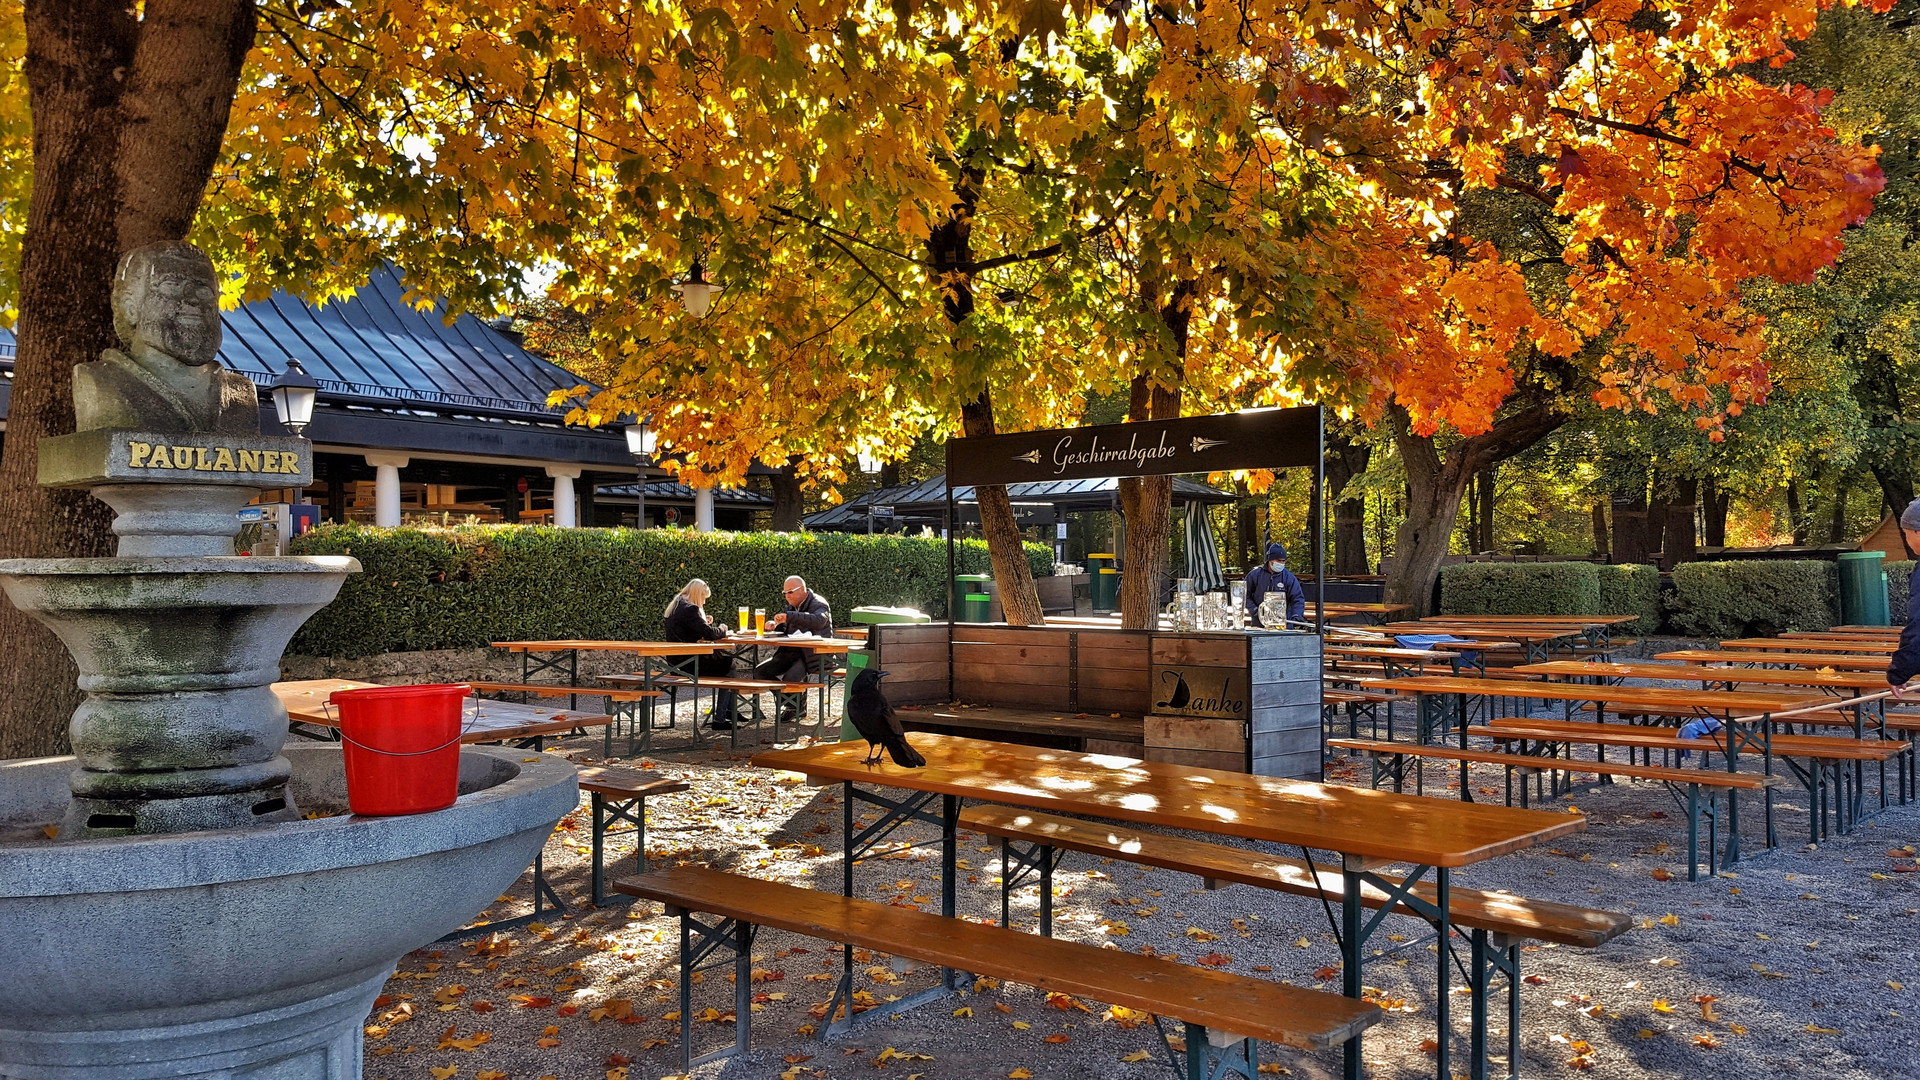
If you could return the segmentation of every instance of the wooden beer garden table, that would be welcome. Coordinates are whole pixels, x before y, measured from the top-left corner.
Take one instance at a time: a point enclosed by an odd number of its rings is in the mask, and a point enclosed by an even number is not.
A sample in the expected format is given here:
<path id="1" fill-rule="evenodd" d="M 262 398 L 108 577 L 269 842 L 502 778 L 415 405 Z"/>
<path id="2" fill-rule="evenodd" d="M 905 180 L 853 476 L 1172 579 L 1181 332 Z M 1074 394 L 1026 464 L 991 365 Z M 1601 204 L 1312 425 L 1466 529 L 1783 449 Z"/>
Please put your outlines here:
<path id="1" fill-rule="evenodd" d="M 1443 635 L 1479 642 L 1495 642 L 1518 645 L 1525 649 L 1527 662 L 1547 661 L 1555 649 L 1567 647 L 1586 636 L 1584 628 L 1547 627 L 1516 625 L 1494 626 L 1447 622 L 1400 622 L 1380 625 L 1377 629 L 1394 636 Z M 1443 642 L 1442 647 L 1453 649 L 1462 647 L 1461 643 Z"/>
<path id="2" fill-rule="evenodd" d="M 723 643 L 733 649 L 735 655 L 743 655 L 751 650 L 757 662 L 761 648 L 771 647 L 776 648 L 789 647 L 813 653 L 817 657 L 833 654 L 847 654 L 851 649 L 864 647 L 865 641 L 834 636 L 822 637 L 815 635 L 784 635 L 774 632 L 760 633 L 731 631 Z M 821 730 L 830 716 L 828 707 L 832 673 L 824 662 L 821 666 L 819 688 L 819 720 L 816 724 L 816 736 Z"/>
<path id="3" fill-rule="evenodd" d="M 1421 622 L 1495 627 L 1508 626 L 1531 626 L 1553 628 L 1571 627 L 1578 628 L 1597 646 L 1609 643 L 1614 628 L 1637 620 L 1641 617 L 1636 615 L 1437 615 L 1424 617 Z"/>
<path id="4" fill-rule="evenodd" d="M 1791 637 L 1725 640 L 1719 643 L 1721 650 L 1758 651 L 1804 651 L 1869 654 L 1874 653 L 1891 654 L 1899 649 L 1896 641 L 1846 636 L 1817 639 Z"/>
<path id="5" fill-rule="evenodd" d="M 535 675 L 549 672 L 566 674 L 565 686 L 579 686 L 578 655 L 585 650 L 627 653 L 640 659 L 642 690 L 656 690 L 658 680 L 667 675 L 683 676 L 691 681 L 691 695 L 697 700 L 699 682 L 697 659 L 728 647 L 722 641 L 684 643 L 671 642 L 573 639 L 491 642 L 492 647 L 523 654 L 522 682 L 532 683 Z M 653 704 L 650 698 L 644 706 L 644 720 L 649 736 L 653 726 Z M 692 728 L 696 745 L 705 746 L 705 739 L 696 715 Z M 667 727 L 673 727 L 675 719 L 670 707 Z"/>
<path id="6" fill-rule="evenodd" d="M 1849 653 L 1748 652 L 1739 650 L 1728 651 L 1701 649 L 1686 649 L 1657 654 L 1655 659 L 1712 664 L 1744 664 L 1813 669 L 1826 668 L 1857 671 L 1886 672 L 1891 656 L 1877 654 Z"/>
<path id="7" fill-rule="evenodd" d="M 1533 675 L 1610 680 L 1632 678 L 1702 683 L 1701 689 L 1735 690 L 1738 684 L 1748 684 L 1815 687 L 1832 691 L 1853 691 L 1848 696 L 1888 689 L 1884 675 L 1871 672 L 1849 671 L 1820 672 L 1802 669 L 1777 669 L 1638 662 L 1552 661 L 1515 667 L 1513 671 Z"/>
<path id="8" fill-rule="evenodd" d="M 853 895 L 853 866 L 895 829 L 912 820 L 941 829 L 942 915 L 956 916 L 957 838 L 961 801 L 966 799 L 1270 842 L 1340 855 L 1344 889 L 1337 933 L 1344 954 L 1343 985 L 1346 996 L 1359 998 L 1367 942 L 1386 914 L 1398 905 L 1436 925 L 1440 943 L 1437 997 L 1440 1037 L 1438 1076 L 1449 1080 L 1451 944 L 1449 902 L 1452 871 L 1582 830 L 1581 817 L 1205 769 L 915 732 L 910 741 L 928 761 L 922 769 L 902 769 L 886 759 L 873 766 L 861 764 L 869 749 L 861 740 L 765 752 L 749 759 L 754 766 L 800 773 L 816 784 L 838 782 L 843 786 L 843 892 Z M 1385 891 L 1390 899 L 1378 914 L 1363 919 L 1362 882 Z M 888 1006 L 897 1013 L 948 992 L 953 979 L 944 975 L 941 987 Z M 1346 1077 L 1360 1078 L 1360 1042 L 1357 1036 L 1346 1044 Z M 1403 885 L 1382 882 L 1375 872 L 1395 863 L 1411 865 Z M 1433 904 L 1411 894 L 1410 886 L 1431 873 L 1435 890 Z M 860 828 L 855 824 L 855 802 L 879 809 L 879 820 Z M 861 783 L 907 792 L 904 797 L 862 791 Z M 851 951 L 844 962 L 843 987 L 851 987 Z"/>
<path id="9" fill-rule="evenodd" d="M 1326 602 L 1323 606 L 1325 615 L 1330 618 L 1348 616 L 1366 616 L 1372 624 L 1382 622 L 1388 617 L 1398 615 L 1411 609 L 1411 605 L 1404 603 Z"/>
<path id="10" fill-rule="evenodd" d="M 612 716 L 546 708 L 534 705 L 470 698 L 463 707 L 461 744 L 508 742 L 525 749 L 542 750 L 545 737 L 593 727 L 604 727 L 612 721 Z M 374 687 L 380 684 L 334 679 L 276 682 L 270 687 L 288 711 L 290 724 L 303 724 L 326 729 L 328 738 L 339 739 L 338 713 L 327 704 L 333 691 Z"/>

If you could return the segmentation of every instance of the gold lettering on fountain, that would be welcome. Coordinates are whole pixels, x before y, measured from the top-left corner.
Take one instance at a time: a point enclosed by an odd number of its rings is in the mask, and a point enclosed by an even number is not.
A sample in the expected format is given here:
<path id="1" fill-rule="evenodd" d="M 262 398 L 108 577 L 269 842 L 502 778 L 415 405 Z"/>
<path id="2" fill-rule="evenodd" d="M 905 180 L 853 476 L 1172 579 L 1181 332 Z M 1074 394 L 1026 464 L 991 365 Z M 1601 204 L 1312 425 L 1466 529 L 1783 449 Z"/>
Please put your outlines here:
<path id="1" fill-rule="evenodd" d="M 128 467 L 134 469 L 283 474 L 296 476 L 300 471 L 300 457 L 296 452 L 246 449 L 226 446 L 170 446 L 164 443 L 128 441 Z"/>

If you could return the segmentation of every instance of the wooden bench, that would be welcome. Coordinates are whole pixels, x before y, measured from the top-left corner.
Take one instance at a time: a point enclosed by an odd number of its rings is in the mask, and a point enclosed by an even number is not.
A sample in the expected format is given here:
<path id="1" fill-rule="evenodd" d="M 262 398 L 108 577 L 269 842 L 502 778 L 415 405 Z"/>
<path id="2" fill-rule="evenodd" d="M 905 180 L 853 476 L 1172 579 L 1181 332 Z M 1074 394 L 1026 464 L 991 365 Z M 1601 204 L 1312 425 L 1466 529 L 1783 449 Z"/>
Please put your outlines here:
<path id="1" fill-rule="evenodd" d="M 997 706 L 925 705 L 896 707 L 896 713 L 907 731 L 925 731 L 1084 752 L 1138 756 L 1143 750 L 1145 741 L 1144 718 L 1054 711 L 1018 709 Z"/>
<path id="2" fill-rule="evenodd" d="M 487 681 L 472 681 L 467 684 L 477 696 L 518 695 L 523 700 L 529 697 L 575 697 L 588 696 L 604 698 L 612 720 L 603 727 L 603 756 L 612 756 L 612 743 L 615 731 L 624 717 L 630 726 L 635 722 L 635 705 L 660 696 L 660 691 L 638 690 L 617 690 L 591 687 Z"/>
<path id="3" fill-rule="evenodd" d="M 1686 785 L 1687 793 L 1684 803 L 1688 832 L 1688 881 L 1697 880 L 1701 789 L 1706 789 L 1708 873 L 1717 873 L 1718 793 L 1761 790 L 1776 782 L 1775 778 L 1747 773 L 1733 773 L 1703 768 L 1691 769 L 1554 758 L 1426 744 L 1356 740 L 1334 740 L 1328 745 L 1369 755 L 1375 763 L 1370 785 L 1377 788 L 1383 777 L 1392 777 L 1395 792 L 1402 792 L 1407 761 L 1415 762 L 1417 791 L 1424 792 L 1420 766 L 1427 758 L 1461 763 L 1461 798 L 1472 802 L 1468 764 L 1495 764 L 1505 768 L 1505 802 L 1512 806 L 1514 773 L 1521 773 L 1520 806 L 1530 806 L 1528 779 L 1544 774 L 1580 773 L 1660 782 L 1670 786 Z M 1551 792 L 1556 795 L 1563 790 L 1555 783 Z"/>
<path id="4" fill-rule="evenodd" d="M 1000 837 L 1002 849 L 1002 925 L 1010 925 L 1010 893 L 1029 872 L 1039 871 L 1042 935 L 1051 935 L 1052 871 L 1060 852 L 1069 850 L 1196 875 L 1209 890 L 1227 884 L 1241 884 L 1319 899 L 1332 906 L 1343 901 L 1345 882 L 1337 861 L 1329 866 L 1213 843 L 1142 831 L 1118 823 L 1089 821 L 988 804 L 961 811 L 960 827 Z M 1456 887 L 1450 888 L 1448 909 L 1453 925 L 1472 932 L 1472 1075 L 1485 1076 L 1488 993 L 1494 971 L 1507 975 L 1507 1058 L 1518 1065 L 1520 960 L 1521 943 L 1532 940 L 1593 949 L 1629 930 L 1632 921 L 1627 915 Z M 1362 887 L 1361 903 L 1376 910 L 1388 904 L 1389 894 L 1369 882 Z M 1430 882 L 1415 884 L 1413 894 L 1432 905 L 1438 895 Z M 1015 849 L 1015 841 L 1033 844 L 1026 852 Z"/>
<path id="5" fill-rule="evenodd" d="M 759 700 L 760 694 L 780 693 L 786 684 L 781 681 L 728 676 L 698 677 L 697 688 L 703 690 L 730 690 L 743 697 L 756 732 L 766 717 Z M 696 687 L 696 679 L 683 675 L 662 675 L 651 678 L 651 686 L 663 688 L 668 700 L 668 722 L 660 727 L 670 729 L 674 727 L 679 689 Z M 643 675 L 614 674 L 598 676 L 600 682 L 619 686 L 638 687 L 646 685 L 649 680 Z M 656 730 L 651 713 L 648 709 L 637 748 L 640 753 L 650 749 L 652 733 Z M 704 746 L 705 739 L 696 716 L 692 725 L 696 744 Z M 737 723 L 729 733 L 729 746 L 737 746 L 738 727 Z M 778 715 L 776 711 L 774 739 L 779 740 Z M 636 751 L 635 742 L 630 737 L 629 754 Z"/>
<path id="6" fill-rule="evenodd" d="M 1256 1076 L 1255 1039 L 1313 1050 L 1339 1045 L 1381 1019 L 1380 1009 L 1371 1003 L 1290 985 L 1009 930 L 901 907 L 695 867 L 679 867 L 616 881 L 616 891 L 662 903 L 681 920 L 680 989 L 681 1069 L 750 1049 L 752 949 L 756 928 L 764 926 L 886 954 L 1177 1019 L 1186 1025 L 1183 1075 L 1197 1079 L 1237 1071 Z M 732 953 L 735 1033 L 733 1046 L 696 1058 L 692 1048 L 692 977 L 702 959 Z M 852 1025 L 856 1011 L 849 967 L 828 1004 L 823 1032 L 831 1035 Z M 696 912 L 721 917 L 713 926 L 695 918 Z M 846 1023 L 836 1024 L 837 1005 L 845 1004 Z"/>
<path id="7" fill-rule="evenodd" d="M 1371 725 L 1374 737 L 1379 737 L 1379 705 L 1388 705 L 1388 739 L 1393 737 L 1393 705 L 1403 700 L 1399 695 L 1373 690 L 1348 690 L 1324 686 L 1324 678 L 1321 696 L 1323 727 L 1328 738 L 1335 736 L 1340 705 L 1346 706 L 1348 737 L 1357 737 L 1360 719 L 1364 716 Z"/>
<path id="8" fill-rule="evenodd" d="M 604 877 L 604 844 L 609 826 L 618 821 L 632 823 L 636 837 L 636 869 L 646 872 L 646 844 L 645 801 L 647 797 L 689 790 L 690 784 L 653 773 L 618 767 L 587 767 L 578 770 L 578 787 L 590 794 L 592 838 L 591 901 L 596 908 L 605 900 Z"/>

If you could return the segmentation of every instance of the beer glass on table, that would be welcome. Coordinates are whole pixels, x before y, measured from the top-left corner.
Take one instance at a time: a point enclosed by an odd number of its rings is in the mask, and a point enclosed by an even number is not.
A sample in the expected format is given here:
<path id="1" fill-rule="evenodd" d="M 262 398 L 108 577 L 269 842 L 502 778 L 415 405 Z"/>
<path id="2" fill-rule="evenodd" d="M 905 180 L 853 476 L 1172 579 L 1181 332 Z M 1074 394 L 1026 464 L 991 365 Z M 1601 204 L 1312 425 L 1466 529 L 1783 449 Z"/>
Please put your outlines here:
<path id="1" fill-rule="evenodd" d="M 756 634 L 765 635 L 767 615 L 765 608 L 755 608 L 753 612 L 754 628 Z"/>

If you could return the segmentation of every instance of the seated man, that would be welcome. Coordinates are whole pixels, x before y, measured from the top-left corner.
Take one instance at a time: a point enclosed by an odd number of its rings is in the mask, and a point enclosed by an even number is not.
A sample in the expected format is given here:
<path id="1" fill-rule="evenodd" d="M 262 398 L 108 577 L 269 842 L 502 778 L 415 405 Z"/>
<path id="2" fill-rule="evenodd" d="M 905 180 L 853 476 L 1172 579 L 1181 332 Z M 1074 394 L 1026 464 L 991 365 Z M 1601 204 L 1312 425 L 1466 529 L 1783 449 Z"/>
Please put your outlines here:
<path id="1" fill-rule="evenodd" d="M 1260 613 L 1262 601 L 1270 591 L 1281 590 L 1286 598 L 1287 620 L 1298 622 L 1304 621 L 1305 596 L 1303 587 L 1295 576 L 1286 569 L 1287 547 L 1276 540 L 1267 546 L 1265 564 L 1254 568 L 1246 575 L 1245 604 L 1252 626 L 1264 627 Z"/>
<path id="2" fill-rule="evenodd" d="M 811 591 L 800 576 L 791 576 L 784 582 L 783 591 L 787 609 L 768 620 L 768 631 L 783 634 L 806 633 L 827 637 L 832 633 L 831 611 L 827 601 Z M 805 681 L 810 673 L 820 671 L 820 655 L 792 647 L 781 647 L 755 669 L 755 678 L 788 682 Z M 776 722 L 797 721 L 805 715 L 805 694 L 783 695 Z"/>

